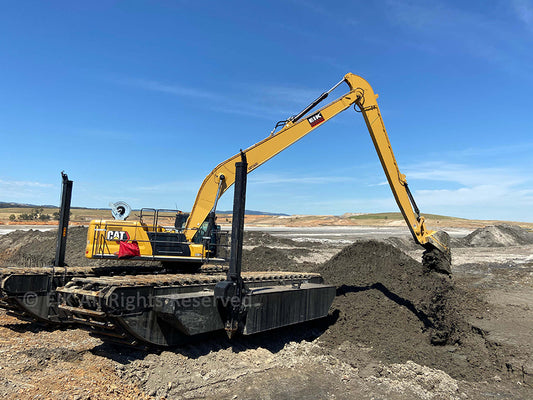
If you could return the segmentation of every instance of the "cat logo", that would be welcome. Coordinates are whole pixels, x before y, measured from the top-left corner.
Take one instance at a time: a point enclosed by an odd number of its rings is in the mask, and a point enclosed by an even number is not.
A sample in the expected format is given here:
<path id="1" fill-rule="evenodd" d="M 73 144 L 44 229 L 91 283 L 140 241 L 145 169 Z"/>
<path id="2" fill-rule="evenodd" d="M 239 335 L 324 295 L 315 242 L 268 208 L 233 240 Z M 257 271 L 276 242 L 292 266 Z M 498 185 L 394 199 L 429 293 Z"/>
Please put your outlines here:
<path id="1" fill-rule="evenodd" d="M 325 120 L 321 113 L 319 112 L 317 112 L 317 113 L 307 118 L 308 122 L 310 123 L 311 127 L 314 127 L 319 124 L 325 121 Z"/>
<path id="2" fill-rule="evenodd" d="M 106 240 L 111 241 L 126 241 L 130 239 L 128 232 L 124 231 L 114 231 L 110 230 L 106 232 Z"/>

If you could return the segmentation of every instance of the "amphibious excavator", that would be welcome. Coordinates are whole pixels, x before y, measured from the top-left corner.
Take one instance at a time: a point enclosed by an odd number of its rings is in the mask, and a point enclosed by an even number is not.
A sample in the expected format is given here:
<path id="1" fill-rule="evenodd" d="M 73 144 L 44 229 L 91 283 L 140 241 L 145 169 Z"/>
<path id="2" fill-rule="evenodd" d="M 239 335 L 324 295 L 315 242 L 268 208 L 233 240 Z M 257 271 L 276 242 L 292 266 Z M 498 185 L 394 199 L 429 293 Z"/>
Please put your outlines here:
<path id="1" fill-rule="evenodd" d="M 56 288 L 64 285 L 74 277 L 103 276 L 145 274 L 166 272 L 160 264 L 148 263 L 132 265 L 128 263 L 116 263 L 112 265 L 76 266 L 66 266 L 65 257 L 70 211 L 70 205 L 73 181 L 68 179 L 68 175 L 62 172 L 62 185 L 60 210 L 55 257 L 50 266 L 39 267 L 31 266 L 9 266 L 0 268 L 0 308 L 4 308 L 12 315 L 24 320 L 36 321 L 50 325 L 56 325 L 69 323 L 65 316 L 59 315 Z"/>
<path id="2" fill-rule="evenodd" d="M 32 274 L 30 270 L 14 273 L 2 271 L 1 301 L 20 315 L 56 322 L 83 324 L 96 336 L 130 345 L 173 346 L 204 333 L 225 329 L 229 336 L 261 332 L 326 316 L 335 295 L 335 288 L 324 283 L 320 275 L 311 273 L 269 272 L 241 272 L 242 237 L 247 174 L 341 112 L 352 107 L 363 116 L 396 201 L 415 241 L 425 248 L 424 263 L 430 269 L 449 275 L 451 260 L 447 233 L 428 230 L 410 191 L 405 177 L 398 168 L 373 90 L 363 78 L 350 73 L 295 116 L 278 122 L 269 136 L 218 165 L 203 181 L 190 214 L 184 224 L 185 216 L 178 212 L 174 227 L 165 227 L 158 222 L 158 210 L 153 210 L 150 224 L 142 216 L 137 222 L 97 220 L 90 223 L 86 256 L 90 258 L 115 259 L 126 257 L 133 263 L 139 260 L 162 261 L 162 270 L 129 267 L 116 276 L 104 267 L 99 271 L 93 268 L 87 273 L 63 266 L 58 258 L 48 273 Z M 217 265 L 220 261 L 221 233 L 215 222 L 216 205 L 220 197 L 234 183 L 235 187 L 230 257 L 227 272 Z M 316 107 L 344 82 L 350 87 L 347 93 L 321 108 Z M 25 300 L 29 292 L 39 293 L 37 305 L 30 309 Z M 66 226 L 60 226 L 59 243 L 63 231 L 66 236 Z"/>

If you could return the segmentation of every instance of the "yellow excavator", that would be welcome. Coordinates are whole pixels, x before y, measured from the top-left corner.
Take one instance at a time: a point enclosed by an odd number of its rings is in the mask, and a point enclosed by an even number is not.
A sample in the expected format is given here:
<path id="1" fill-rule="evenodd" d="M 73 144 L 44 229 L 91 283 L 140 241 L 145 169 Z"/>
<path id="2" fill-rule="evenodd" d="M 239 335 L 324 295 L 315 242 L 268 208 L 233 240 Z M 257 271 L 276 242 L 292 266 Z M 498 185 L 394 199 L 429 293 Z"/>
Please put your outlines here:
<path id="1" fill-rule="evenodd" d="M 186 215 L 176 210 L 176 220 L 173 227 L 165 227 L 159 223 L 160 211 L 142 209 L 139 221 L 111 220 L 93 220 L 89 226 L 86 254 L 88 258 L 116 259 L 123 257 L 146 260 L 156 260 L 169 263 L 190 264 L 195 268 L 209 261 L 218 262 L 220 235 L 219 229 L 215 223 L 215 214 L 217 202 L 222 195 L 235 181 L 235 164 L 244 153 L 248 161 L 247 173 L 249 173 L 315 129 L 350 107 L 362 114 L 396 201 L 415 241 L 427 249 L 423 262 L 434 269 L 449 273 L 450 251 L 446 234 L 427 229 L 424 221 L 409 189 L 405 175 L 399 171 L 377 102 L 377 96 L 367 81 L 349 72 L 341 81 L 325 92 L 298 114 L 278 123 L 268 137 L 216 166 L 204 180 L 199 190 L 190 214 L 184 223 Z M 350 91 L 319 109 L 315 108 L 343 83 L 348 85 Z M 122 249 L 127 246 L 131 247 L 133 242 L 133 249 Z"/>
<path id="2" fill-rule="evenodd" d="M 363 115 L 394 196 L 415 241 L 426 248 L 422 261 L 429 270 L 450 275 L 451 256 L 446 233 L 428 230 L 411 194 L 404 175 L 399 171 L 376 100 L 377 96 L 365 79 L 348 73 L 342 80 L 296 115 L 278 123 L 268 137 L 218 165 L 204 180 L 199 190 L 190 216 L 172 210 L 173 221 L 169 222 L 169 211 L 142 209 L 138 221 L 126 221 L 127 206 L 121 202 L 115 205 L 113 215 L 118 219 L 91 221 L 85 255 L 90 258 L 110 259 L 129 258 L 129 262 L 84 267 L 66 265 L 64 259 L 72 183 L 64 173 L 60 228 L 55 262 L 48 268 L 9 267 L 0 270 L 0 307 L 21 318 L 28 318 L 51 324 L 78 324 L 90 330 L 91 334 L 107 340 L 135 346 L 175 346 L 207 333 L 225 330 L 230 337 L 236 334 L 248 335 L 326 317 L 336 294 L 336 286 L 325 284 L 320 274 L 307 272 L 267 271 L 241 272 L 246 184 L 247 174 L 350 106 Z M 216 206 L 220 197 L 233 183 L 235 187 L 229 267 L 219 266 L 222 235 L 215 221 Z M 321 108 L 316 107 L 344 82 L 350 91 Z M 130 260 L 157 260 L 163 263 L 137 263 Z M 163 225 L 174 222 L 173 227 Z"/>

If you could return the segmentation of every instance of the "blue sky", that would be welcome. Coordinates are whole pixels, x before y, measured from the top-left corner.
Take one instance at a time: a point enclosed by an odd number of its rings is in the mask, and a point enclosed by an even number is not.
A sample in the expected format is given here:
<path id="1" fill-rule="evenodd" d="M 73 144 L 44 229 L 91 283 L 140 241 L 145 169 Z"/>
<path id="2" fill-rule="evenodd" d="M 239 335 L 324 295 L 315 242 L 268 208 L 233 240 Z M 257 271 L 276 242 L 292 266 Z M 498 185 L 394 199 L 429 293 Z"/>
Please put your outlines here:
<path id="1" fill-rule="evenodd" d="M 296 0 L 260 2 L 246 1 L 163 1 L 0 1 L 0 166 L 0 200 L 39 204 L 59 204 L 60 171 L 65 170 L 74 182 L 73 206 L 106 207 L 109 202 L 123 200 L 134 206 L 190 209 L 202 180 L 218 163 L 267 136 L 277 121 L 295 114 L 349 72 L 363 76 L 380 96 L 378 100 L 396 157 L 423 212 L 471 218 L 533 221 L 533 0 L 454 1 L 407 1 L 381 0 L 369 2 Z M 247 209 L 294 214 L 331 214 L 396 211 L 396 206 L 361 116 L 349 109 L 249 175 Z M 231 209 L 233 193 L 229 190 L 219 204 L 219 209 Z"/>

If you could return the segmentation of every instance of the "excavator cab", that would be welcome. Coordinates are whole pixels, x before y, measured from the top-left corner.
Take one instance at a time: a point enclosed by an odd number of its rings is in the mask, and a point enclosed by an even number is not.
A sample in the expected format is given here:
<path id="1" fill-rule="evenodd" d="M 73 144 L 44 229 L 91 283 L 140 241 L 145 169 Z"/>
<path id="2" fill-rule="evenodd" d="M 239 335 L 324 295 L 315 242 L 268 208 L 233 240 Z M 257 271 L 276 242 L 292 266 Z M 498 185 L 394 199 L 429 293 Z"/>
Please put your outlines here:
<path id="1" fill-rule="evenodd" d="M 209 215 L 205 221 L 200 226 L 193 238 L 194 243 L 202 244 L 206 250 L 206 252 L 210 258 L 216 258 L 221 252 L 221 247 L 227 247 L 228 243 L 228 232 L 221 231 L 221 226 L 216 224 L 216 217 L 214 213 Z"/>
<path id="2" fill-rule="evenodd" d="M 185 229 L 185 225 L 188 218 L 189 218 L 189 214 L 183 212 L 178 210 L 175 217 L 174 227 L 180 232 L 181 232 Z"/>
<path id="3" fill-rule="evenodd" d="M 178 210 L 143 208 L 140 212 L 138 220 L 94 220 L 89 224 L 86 252 L 86 258 L 103 259 L 121 259 L 121 247 L 135 243 L 139 251 L 134 255 L 128 254 L 129 259 L 181 264 L 188 263 L 200 265 L 209 261 L 222 262 L 226 260 L 216 258 L 215 254 L 219 254 L 220 228 L 210 222 L 212 218 L 208 217 L 197 231 L 192 241 L 188 241 L 185 232 L 185 223 L 189 215 Z"/>

